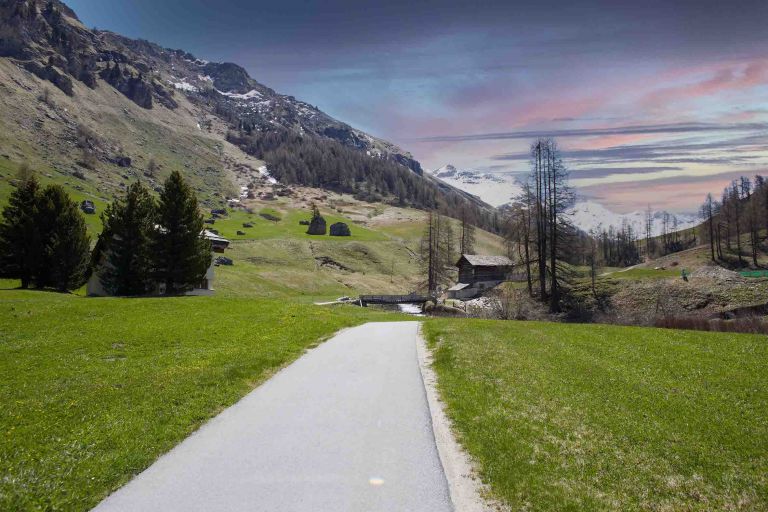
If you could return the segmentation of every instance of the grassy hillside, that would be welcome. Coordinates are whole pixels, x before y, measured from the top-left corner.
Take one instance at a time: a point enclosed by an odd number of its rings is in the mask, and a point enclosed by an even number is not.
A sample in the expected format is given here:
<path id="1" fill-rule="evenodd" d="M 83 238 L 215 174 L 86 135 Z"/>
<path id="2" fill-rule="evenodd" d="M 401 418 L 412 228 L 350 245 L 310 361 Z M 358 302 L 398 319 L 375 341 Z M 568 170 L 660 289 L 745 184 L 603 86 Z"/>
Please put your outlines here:
<path id="1" fill-rule="evenodd" d="M 320 308 L 287 301 L 188 297 L 167 299 L 91 299 L 47 293 L 0 290 L 0 403 L 0 459 L 0 510 L 87 510 L 196 429 L 200 425 L 318 342 L 341 328 L 372 320 L 401 319 L 399 315 L 352 307 Z"/>
<path id="2" fill-rule="evenodd" d="M 225 256 L 234 259 L 234 266 L 217 268 L 217 293 L 226 296 L 295 296 L 332 298 L 363 293 L 406 293 L 417 290 L 420 282 L 418 253 L 419 242 L 426 224 L 426 214 L 422 211 L 356 201 L 348 196 L 328 193 L 312 189 L 299 189 L 294 196 L 271 201 L 252 200 L 247 203 L 253 214 L 237 209 L 222 219 L 217 219 L 212 227 L 233 241 Z M 299 221 L 309 219 L 309 205 L 312 201 L 318 204 L 327 223 L 344 222 L 350 226 L 352 237 L 311 236 L 306 234 L 306 226 L 299 225 Z M 503 239 L 494 235 L 477 229 L 477 250 L 487 254 L 503 254 L 505 250 Z M 243 228 L 242 223 L 253 223 L 253 228 Z M 460 227 L 454 222 L 457 233 Z M 326 197 L 321 202 L 316 197 Z M 246 235 L 236 235 L 239 230 Z"/>
<path id="3" fill-rule="evenodd" d="M 179 170 L 190 180 L 204 202 L 211 205 L 220 204 L 225 194 L 236 194 L 235 171 L 244 167 L 256 168 L 261 164 L 224 141 L 225 128 L 177 93 L 175 99 L 181 106 L 173 111 L 163 108 L 144 110 L 106 84 L 93 90 L 75 82 L 75 96 L 71 97 L 5 59 L 0 59 L 0 92 L 0 157 L 17 163 L 24 162 L 60 181 L 68 181 L 73 187 L 80 186 L 100 197 L 108 198 L 132 180 L 141 177 L 153 187 L 174 170 Z M 82 166 L 83 153 L 78 134 L 83 128 L 94 136 L 90 146 L 97 159 L 92 169 Z M 143 176 L 150 159 L 154 159 L 159 168 L 156 176 Z M 131 167 L 124 168 L 111 161 L 118 156 L 131 157 Z M 201 129 L 205 121 L 211 121 L 211 128 Z M 44 91 L 48 91 L 48 101 L 40 100 Z M 75 178 L 75 172 L 83 173 L 84 179 Z"/>
<path id="4" fill-rule="evenodd" d="M 768 303 L 768 279 L 759 271 L 748 277 L 738 273 L 749 269 L 740 267 L 734 263 L 737 258 L 734 245 L 734 252 L 725 251 L 726 261 L 712 262 L 709 245 L 703 245 L 667 255 L 627 268 L 610 268 L 600 269 L 593 290 L 588 268 L 578 268 L 571 288 L 573 301 L 577 306 L 576 314 L 581 314 L 582 321 L 592 318 L 611 323 L 653 325 L 663 318 L 679 318 L 698 319 L 706 321 L 721 317 L 728 318 L 742 318 L 753 315 L 760 315 L 759 307 Z M 768 257 L 762 249 L 759 253 L 759 261 L 763 268 L 768 265 Z M 745 262 L 749 260 L 744 248 L 743 255 Z M 684 269 L 688 280 L 683 280 L 682 275 Z M 746 236 L 743 241 L 746 249 L 747 243 Z"/>
<path id="5" fill-rule="evenodd" d="M 768 347 L 763 336 L 721 334 L 626 327 L 468 320 L 429 320 L 424 329 L 434 350 L 440 391 L 463 444 L 479 462 L 481 476 L 495 496 L 515 510 L 545 511 L 554 510 L 768 510 L 768 423 L 764 422 L 768 401 Z"/>

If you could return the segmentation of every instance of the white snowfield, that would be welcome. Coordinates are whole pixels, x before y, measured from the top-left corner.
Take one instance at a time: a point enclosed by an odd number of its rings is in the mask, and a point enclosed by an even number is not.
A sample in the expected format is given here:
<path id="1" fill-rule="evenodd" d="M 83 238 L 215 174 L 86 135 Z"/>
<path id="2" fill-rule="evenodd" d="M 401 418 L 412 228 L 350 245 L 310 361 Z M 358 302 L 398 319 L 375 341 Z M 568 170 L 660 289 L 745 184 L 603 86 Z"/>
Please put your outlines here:
<path id="1" fill-rule="evenodd" d="M 521 186 L 509 175 L 486 173 L 470 170 L 460 170 L 451 165 L 447 165 L 431 172 L 434 176 L 447 183 L 478 197 L 492 206 L 498 207 L 506 204 L 521 193 Z M 575 226 L 586 232 L 597 231 L 611 227 L 619 229 L 625 222 L 631 226 L 634 232 L 643 236 L 645 232 L 645 224 L 646 212 L 615 213 L 596 201 L 585 200 L 577 202 L 569 212 L 571 220 Z M 677 230 L 683 230 L 697 225 L 701 222 L 697 215 L 685 213 L 675 215 L 678 221 Z M 663 229 L 663 212 L 654 212 L 652 227 L 652 234 L 656 236 L 661 234 Z M 669 231 L 673 231 L 672 219 L 670 219 Z"/>
<path id="2" fill-rule="evenodd" d="M 626 222 L 638 236 L 644 237 L 646 228 L 646 212 L 640 211 L 623 214 L 614 213 L 599 203 L 592 201 L 578 202 L 571 210 L 571 217 L 573 224 L 585 231 L 607 229 L 612 226 L 618 229 Z M 688 214 L 674 214 L 677 218 L 677 230 L 682 230 L 698 225 L 701 221 L 696 215 Z M 654 212 L 652 219 L 652 236 L 663 234 L 663 212 Z M 673 231 L 672 214 L 670 214 L 668 231 Z"/>
<path id="3" fill-rule="evenodd" d="M 492 206 L 497 207 L 508 203 L 522 191 L 521 187 L 515 180 L 507 176 L 468 170 L 460 170 L 451 165 L 446 165 L 432 172 L 435 177 L 455 187 L 478 197 Z"/>

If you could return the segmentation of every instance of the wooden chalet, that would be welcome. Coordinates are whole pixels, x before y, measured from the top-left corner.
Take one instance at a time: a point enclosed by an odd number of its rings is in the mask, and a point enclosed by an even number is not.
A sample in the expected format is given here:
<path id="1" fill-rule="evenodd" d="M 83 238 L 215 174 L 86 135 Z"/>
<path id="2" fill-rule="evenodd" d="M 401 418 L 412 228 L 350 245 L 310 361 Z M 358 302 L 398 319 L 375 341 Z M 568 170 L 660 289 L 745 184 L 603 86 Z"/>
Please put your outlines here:
<path id="1" fill-rule="evenodd" d="M 514 264 L 507 256 L 491 256 L 463 254 L 456 264 L 458 268 L 458 283 L 447 291 L 450 298 L 462 299 L 475 297 L 483 291 L 493 288 L 506 281 L 512 280 Z"/>

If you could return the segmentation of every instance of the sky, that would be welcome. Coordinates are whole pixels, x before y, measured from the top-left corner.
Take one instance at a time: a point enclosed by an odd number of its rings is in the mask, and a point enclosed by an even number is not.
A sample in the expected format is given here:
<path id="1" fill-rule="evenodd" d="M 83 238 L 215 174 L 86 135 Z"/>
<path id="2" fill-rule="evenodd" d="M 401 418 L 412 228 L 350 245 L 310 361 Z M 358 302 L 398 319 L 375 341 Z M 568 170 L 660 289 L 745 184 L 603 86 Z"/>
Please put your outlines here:
<path id="1" fill-rule="evenodd" d="M 528 147 L 537 136 L 557 138 L 579 197 L 598 201 L 618 213 L 651 207 L 680 212 L 694 212 L 708 191 L 717 194 L 737 175 L 768 174 L 768 1 L 760 0 L 537 1 L 491 0 L 482 2 L 330 0 L 318 1 L 174 0 L 68 0 L 85 24 L 183 49 L 205 60 L 234 62 L 244 66 L 255 79 L 281 93 L 293 95 L 351 125 L 402 146 L 430 170 L 449 163 L 459 167 L 519 177 L 528 170 Z"/>

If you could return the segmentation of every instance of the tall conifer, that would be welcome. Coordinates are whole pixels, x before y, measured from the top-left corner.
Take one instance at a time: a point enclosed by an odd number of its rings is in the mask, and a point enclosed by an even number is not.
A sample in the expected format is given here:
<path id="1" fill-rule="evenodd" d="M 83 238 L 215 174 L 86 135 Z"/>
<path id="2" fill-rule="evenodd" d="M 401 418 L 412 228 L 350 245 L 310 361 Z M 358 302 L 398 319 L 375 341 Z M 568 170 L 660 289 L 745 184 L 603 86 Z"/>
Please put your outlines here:
<path id="1" fill-rule="evenodd" d="M 178 171 L 174 171 L 165 182 L 159 199 L 157 220 L 159 227 L 153 234 L 153 266 L 156 280 L 165 284 L 165 293 L 169 295 L 181 293 L 190 290 L 202 281 L 211 261 L 211 243 L 203 237 L 204 219 L 199 210 L 196 195 Z"/>
<path id="2" fill-rule="evenodd" d="M 124 198 L 119 199 L 109 205 L 102 215 L 103 228 L 98 249 L 101 253 L 103 265 L 99 274 L 99 278 L 102 284 L 112 295 L 144 295 L 153 288 L 151 243 L 155 226 L 155 203 L 148 191 L 140 182 L 135 182 L 128 189 Z"/>
<path id="3" fill-rule="evenodd" d="M 36 214 L 40 192 L 40 185 L 36 178 L 23 169 L 20 178 L 22 183 L 11 193 L 8 204 L 3 210 L 0 222 L 0 275 L 6 278 L 15 279 L 20 279 L 22 288 L 29 288 L 37 269 L 41 265 L 42 247 L 39 231 L 35 226 Z"/>

